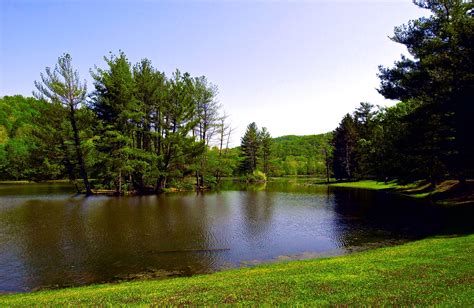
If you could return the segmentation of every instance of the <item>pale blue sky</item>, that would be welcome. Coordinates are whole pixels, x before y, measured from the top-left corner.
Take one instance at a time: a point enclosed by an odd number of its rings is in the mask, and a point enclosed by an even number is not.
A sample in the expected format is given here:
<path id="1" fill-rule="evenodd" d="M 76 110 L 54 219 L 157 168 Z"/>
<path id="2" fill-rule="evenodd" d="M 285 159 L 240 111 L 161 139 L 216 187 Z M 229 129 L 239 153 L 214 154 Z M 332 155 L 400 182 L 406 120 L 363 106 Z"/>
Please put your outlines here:
<path id="1" fill-rule="evenodd" d="M 387 39 L 394 27 L 428 13 L 414 6 L 410 0 L 344 1 L 122 1 L 82 1 L 0 0 L 0 96 L 18 94 L 31 95 L 33 83 L 46 66 L 53 66 L 63 52 L 72 54 L 74 66 L 88 82 L 89 90 L 93 88 L 89 71 L 95 64 L 104 67 L 103 56 L 122 49 L 133 63 L 147 56 L 158 69 L 170 74 L 176 68 L 196 76 L 204 75 L 219 87 L 219 99 L 236 129 L 232 144 L 238 144 L 247 124 L 254 121 L 261 127 L 265 125 L 273 136 L 292 134 L 304 135 L 326 132 L 334 129 L 344 114 L 352 111 L 362 100 L 378 104 L 390 104 L 374 90 L 378 86 L 377 69 L 378 64 L 389 65 L 407 50 Z"/>

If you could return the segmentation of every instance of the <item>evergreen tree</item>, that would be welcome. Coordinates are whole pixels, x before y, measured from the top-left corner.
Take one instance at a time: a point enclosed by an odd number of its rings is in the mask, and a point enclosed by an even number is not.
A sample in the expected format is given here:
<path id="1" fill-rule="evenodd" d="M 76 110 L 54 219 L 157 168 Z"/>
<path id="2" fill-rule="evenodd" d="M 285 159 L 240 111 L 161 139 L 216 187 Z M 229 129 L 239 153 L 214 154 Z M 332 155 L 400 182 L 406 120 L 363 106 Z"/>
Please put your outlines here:
<path id="1" fill-rule="evenodd" d="M 474 4 L 469 1 L 456 0 L 436 1 L 414 1 L 417 6 L 430 10 L 432 15 L 411 21 L 407 24 L 396 28 L 392 40 L 406 46 L 412 57 L 403 57 L 391 68 L 380 67 L 380 75 L 381 83 L 379 92 L 387 98 L 408 101 L 413 105 L 413 114 L 408 116 L 412 120 L 416 118 L 421 126 L 413 127 L 418 133 L 412 132 L 411 136 L 423 136 L 411 156 L 420 158 L 418 162 L 425 171 L 421 176 L 433 178 L 450 176 L 456 176 L 463 182 L 466 177 L 474 175 L 474 140 L 472 136 L 474 112 L 472 104 L 472 95 L 474 88 L 474 53 L 473 48 L 474 22 L 472 14 Z"/>
<path id="2" fill-rule="evenodd" d="M 159 192 L 165 188 L 169 177 L 182 177 L 189 168 L 185 168 L 185 166 L 195 163 L 197 159 L 204 151 L 204 144 L 196 142 L 196 138 L 190 134 L 200 118 L 196 117 L 196 106 L 193 95 L 194 93 L 194 87 L 192 79 L 188 73 L 183 74 L 177 69 L 168 83 L 168 92 L 165 107 L 163 113 L 163 123 L 161 123 L 161 131 L 160 146 L 158 160 L 158 178 L 156 186 L 156 190 Z"/>
<path id="3" fill-rule="evenodd" d="M 135 123 L 136 127 L 135 133 L 134 144 L 136 159 L 137 163 L 132 174 L 133 185 L 137 190 L 142 191 L 146 190 L 146 186 L 156 174 L 156 168 L 157 158 L 159 154 L 157 148 L 159 148 L 157 140 L 161 137 L 161 123 L 163 123 L 162 113 L 165 105 L 166 85 L 166 78 L 164 74 L 156 70 L 148 59 L 144 59 L 133 67 L 133 77 L 135 84 L 135 97 L 139 114 L 139 120 Z"/>
<path id="4" fill-rule="evenodd" d="M 355 175 L 355 171 L 357 167 L 356 162 L 356 152 L 357 134 L 356 123 L 350 114 L 346 114 L 339 125 L 333 133 L 332 144 L 334 148 L 333 153 L 333 172 L 336 179 L 353 179 Z"/>
<path id="5" fill-rule="evenodd" d="M 357 177 L 371 177 L 374 173 L 372 161 L 372 157 L 374 149 L 373 144 L 373 119 L 375 112 L 373 111 L 374 105 L 363 101 L 358 108 L 354 111 L 353 116 L 357 132 L 356 151 L 355 155 L 356 155 L 357 166 L 356 173 Z"/>
<path id="6" fill-rule="evenodd" d="M 118 56 L 103 57 L 109 68 L 105 69 L 97 68 L 96 72 L 91 72 L 94 79 L 95 90 L 92 97 L 92 107 L 100 121 L 99 131 L 101 136 L 98 142 L 98 150 L 103 153 L 104 168 L 101 175 L 104 180 L 104 184 L 113 183 L 116 188 L 117 193 L 121 195 L 124 182 L 124 178 L 127 174 L 130 177 L 135 165 L 133 159 L 133 134 L 135 129 L 135 125 L 139 120 L 139 114 L 137 108 L 137 102 L 134 95 L 135 91 L 135 85 L 132 74 L 131 66 L 123 52 L 120 52 Z"/>
<path id="7" fill-rule="evenodd" d="M 244 173 L 251 173 L 257 170 L 258 156 L 260 146 L 258 128 L 255 122 L 249 124 L 245 133 L 241 140 L 241 151 L 243 158 L 241 166 L 241 171 Z"/>
<path id="8" fill-rule="evenodd" d="M 259 133 L 259 141 L 261 145 L 260 147 L 261 149 L 261 159 L 263 166 L 263 172 L 268 175 L 269 173 L 270 168 L 269 164 L 270 160 L 272 145 L 272 139 L 270 134 L 264 126 L 261 131 Z"/>
<path id="9" fill-rule="evenodd" d="M 67 110 L 67 114 L 72 130 L 76 159 L 79 166 L 80 174 L 84 184 L 87 196 L 92 194 L 91 187 L 88 180 L 88 176 L 83 152 L 81 148 L 81 140 L 77 120 L 77 111 L 85 102 L 87 91 L 86 85 L 80 81 L 78 72 L 73 69 L 72 64 L 72 59 L 69 54 L 65 54 L 58 58 L 58 62 L 54 69 L 46 67 L 46 74 L 41 74 L 41 82 L 34 82 L 38 92 L 32 93 L 39 99 L 43 99 L 48 100 L 52 103 L 60 103 Z"/>

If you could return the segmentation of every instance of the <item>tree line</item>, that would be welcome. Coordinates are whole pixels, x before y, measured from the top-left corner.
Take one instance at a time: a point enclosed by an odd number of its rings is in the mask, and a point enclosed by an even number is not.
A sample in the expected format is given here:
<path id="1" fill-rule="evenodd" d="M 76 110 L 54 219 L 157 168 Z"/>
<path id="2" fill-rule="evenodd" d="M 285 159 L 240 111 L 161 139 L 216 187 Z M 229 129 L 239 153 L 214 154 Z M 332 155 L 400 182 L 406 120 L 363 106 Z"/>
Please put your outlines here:
<path id="1" fill-rule="evenodd" d="M 163 191 L 171 181 L 190 176 L 195 177 L 197 186 L 203 186 L 205 177 L 210 176 L 218 178 L 229 174 L 235 154 L 229 148 L 230 128 L 217 100 L 217 88 L 204 77 L 193 77 L 177 70 L 169 77 L 154 68 L 149 60 L 145 59 L 132 66 L 124 53 L 112 54 L 105 58 L 105 68 L 95 67 L 91 72 L 94 82 L 94 90 L 90 93 L 72 65 L 72 58 L 68 53 L 61 56 L 54 68 L 47 67 L 40 80 L 36 82 L 35 98 L 5 97 L 0 100 L 0 139 L 0 167 L 2 178 L 43 180 L 68 177 L 75 184 L 78 190 L 92 194 L 91 176 L 96 188 L 115 189 L 119 195 L 125 190 L 132 190 L 142 193 Z"/>
<path id="2" fill-rule="evenodd" d="M 397 179 L 403 182 L 409 182 L 419 180 L 428 180 L 434 183 L 444 179 L 458 179 L 462 183 L 474 176 L 474 108 L 473 104 L 474 82 L 474 39 L 473 2 L 448 0 L 444 1 L 413 1 L 417 6 L 430 10 L 431 15 L 411 21 L 407 24 L 395 28 L 392 40 L 407 47 L 411 57 L 402 56 L 391 68 L 379 67 L 380 86 L 378 90 L 384 97 L 401 101 L 392 107 L 376 108 L 368 103 L 363 103 L 351 114 L 346 114 L 335 131 L 333 137 L 333 166 L 334 176 L 339 179 L 352 179 L 373 177 L 379 179 Z"/>
<path id="3" fill-rule="evenodd" d="M 193 77 L 177 70 L 169 77 L 154 68 L 149 60 L 145 59 L 132 66 L 124 53 L 104 57 L 105 63 L 103 68 L 95 67 L 91 72 L 94 88 L 90 92 L 72 65 L 72 58 L 68 53 L 60 57 L 55 67 L 47 67 L 35 84 L 34 97 L 13 96 L 0 98 L 0 180 L 33 180 L 38 181 L 67 178 L 75 185 L 78 191 L 91 195 L 93 189 L 114 189 L 118 195 L 130 190 L 139 193 L 158 193 L 170 187 L 201 189 L 219 183 L 222 177 L 252 175 L 257 171 L 267 176 L 306 174 L 315 174 L 319 169 L 307 166 L 307 162 L 315 163 L 313 156 L 319 153 L 318 146 L 324 143 L 312 142 L 310 147 L 303 137 L 287 138 L 282 137 L 284 142 L 274 142 L 266 128 L 258 129 L 255 123 L 250 124 L 242 140 L 242 147 L 230 148 L 232 128 L 217 99 L 218 88 L 203 77 Z"/>
<path id="4" fill-rule="evenodd" d="M 200 189 L 219 182 L 221 177 L 258 174 L 258 178 L 287 175 L 314 175 L 349 180 L 363 178 L 394 179 L 405 183 L 422 179 L 434 182 L 454 177 L 463 183 L 474 175 L 474 120 L 472 97 L 474 92 L 473 3 L 458 0 L 420 1 L 414 3 L 432 14 L 395 28 L 392 40 L 406 46 L 410 54 L 395 62 L 393 67 L 379 67 L 380 86 L 378 90 L 384 97 L 400 101 L 392 107 L 377 107 L 365 102 L 351 113 L 346 114 L 332 133 L 309 136 L 287 136 L 272 138 L 266 128 L 259 129 L 254 122 L 249 125 L 239 148 L 229 148 L 232 130 L 217 98 L 218 88 L 203 76 L 194 77 L 176 70 L 170 77 L 154 68 L 148 58 L 132 65 L 123 52 L 105 57 L 105 65 L 91 70 L 94 88 L 90 92 L 72 66 L 71 56 L 67 54 L 60 57 L 54 68 L 47 68 L 36 85 L 35 98 L 7 97 L 0 98 L 0 179 L 30 180 L 69 179 L 79 190 L 90 194 L 93 188 L 113 189 L 119 194 L 131 190 L 141 193 L 156 193 L 171 187 L 187 185 Z"/>

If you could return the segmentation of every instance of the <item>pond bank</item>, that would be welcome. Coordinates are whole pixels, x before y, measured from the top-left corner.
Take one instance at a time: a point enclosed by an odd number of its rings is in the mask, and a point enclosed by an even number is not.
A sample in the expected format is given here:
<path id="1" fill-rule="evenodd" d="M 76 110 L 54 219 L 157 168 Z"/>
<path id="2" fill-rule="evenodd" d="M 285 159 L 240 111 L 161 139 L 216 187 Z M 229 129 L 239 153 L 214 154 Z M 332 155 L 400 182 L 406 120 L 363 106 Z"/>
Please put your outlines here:
<path id="1" fill-rule="evenodd" d="M 65 304 L 69 305 L 154 304 L 193 305 L 231 303 L 247 304 L 268 303 L 273 304 L 294 303 L 324 305 L 332 304 L 343 305 L 365 304 L 380 305 L 443 305 L 470 306 L 474 305 L 474 264 L 471 257 L 474 252 L 474 235 L 449 238 L 431 238 L 393 247 L 372 250 L 340 257 L 280 263 L 227 271 L 206 275 L 157 281 L 146 281 L 96 285 L 85 287 L 0 296 L 0 305 L 24 305 Z"/>
<path id="2" fill-rule="evenodd" d="M 370 180 L 361 181 L 334 183 L 329 184 L 329 186 L 334 187 L 355 188 L 375 190 L 384 190 L 408 197 L 416 199 L 429 201 L 436 204 L 448 206 L 474 204 L 474 180 L 468 180 L 465 187 L 460 187 L 459 182 L 455 180 L 447 180 L 440 183 L 435 186 L 429 183 L 421 182 L 405 185 L 400 185 L 392 181 L 387 183 Z"/>

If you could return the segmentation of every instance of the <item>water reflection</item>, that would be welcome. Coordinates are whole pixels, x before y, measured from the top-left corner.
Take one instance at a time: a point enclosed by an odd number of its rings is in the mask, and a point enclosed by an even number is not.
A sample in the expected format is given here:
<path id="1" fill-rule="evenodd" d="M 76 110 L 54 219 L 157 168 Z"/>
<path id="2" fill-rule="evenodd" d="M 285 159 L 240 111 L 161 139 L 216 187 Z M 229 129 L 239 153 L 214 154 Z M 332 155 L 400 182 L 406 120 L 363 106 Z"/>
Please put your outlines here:
<path id="1" fill-rule="evenodd" d="M 164 277 L 208 272 L 249 263 L 257 263 L 263 260 L 294 258 L 342 253 L 363 247 L 407 240 L 440 233 L 472 231 L 467 217 L 472 217 L 472 210 L 439 209 L 406 202 L 383 194 L 358 190 L 331 189 L 325 186 L 308 186 L 279 182 L 256 186 L 225 184 L 219 192 L 191 193 L 176 193 L 158 196 L 124 197 L 91 197 L 73 196 L 69 186 L 42 185 L 0 186 L 0 291 L 22 291 L 45 287 L 77 285 L 144 277 Z M 14 196 L 17 188 L 20 195 Z"/>

